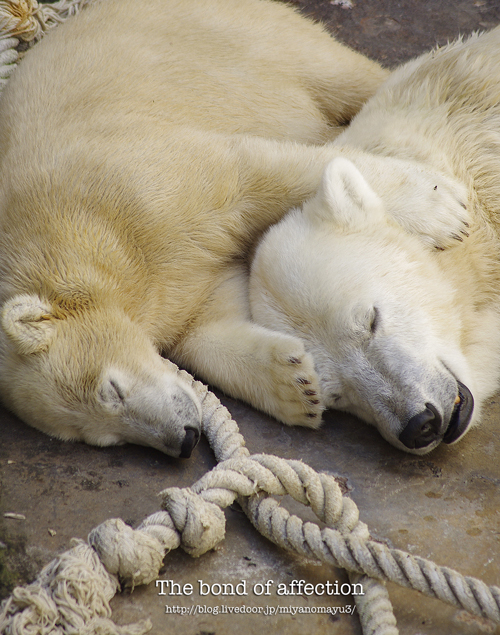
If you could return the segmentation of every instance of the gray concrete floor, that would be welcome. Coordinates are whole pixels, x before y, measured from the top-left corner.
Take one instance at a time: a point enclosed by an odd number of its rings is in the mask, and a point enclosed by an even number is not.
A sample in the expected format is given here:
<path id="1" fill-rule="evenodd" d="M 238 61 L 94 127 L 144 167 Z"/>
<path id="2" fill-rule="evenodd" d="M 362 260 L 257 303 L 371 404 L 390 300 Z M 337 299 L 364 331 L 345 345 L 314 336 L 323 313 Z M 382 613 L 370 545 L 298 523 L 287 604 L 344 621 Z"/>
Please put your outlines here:
<path id="1" fill-rule="evenodd" d="M 491 585 L 500 583 L 500 400 L 491 399 L 483 426 L 454 447 L 443 446 L 424 458 L 406 455 L 388 445 L 374 430 L 352 418 L 333 412 L 327 414 L 320 432 L 287 428 L 231 399 L 222 398 L 241 428 L 251 452 L 268 452 L 287 458 L 302 459 L 316 469 L 338 475 L 361 510 L 361 519 L 369 525 L 372 535 L 383 542 L 479 578 Z M 120 517 L 134 526 L 159 508 L 157 493 L 168 486 L 189 486 L 214 465 L 213 455 L 203 439 L 190 461 L 175 460 L 145 447 L 127 446 L 103 449 L 60 442 L 29 428 L 5 410 L 0 410 L 0 598 L 6 596 L 14 585 L 29 582 L 54 555 L 68 548 L 72 537 L 85 538 L 91 529 L 109 517 Z M 247 582 L 248 589 L 272 579 L 276 584 L 302 578 L 314 582 L 347 582 L 345 573 L 294 558 L 270 544 L 253 529 L 236 506 L 227 511 L 227 538 L 218 549 L 196 560 L 179 551 L 167 555 L 160 577 L 196 587 L 192 597 L 167 598 L 159 596 L 154 584 L 117 596 L 112 603 L 116 621 L 124 624 L 149 616 L 154 621 L 153 633 L 183 633 L 187 635 L 223 635 L 241 629 L 247 634 L 267 632 L 294 635 L 309 632 L 342 635 L 362 633 L 357 615 L 339 614 L 333 618 L 321 615 L 282 616 L 207 614 L 190 617 L 165 613 L 165 603 L 189 607 L 194 603 L 209 606 L 266 606 L 266 601 L 251 594 L 241 599 L 202 598 L 198 593 L 198 579 L 213 584 Z M 500 24 L 499 0 L 415 1 L 407 0 L 354 1 L 350 10 L 327 0 L 295 0 L 295 6 L 322 19 L 341 40 L 391 66 L 460 34 Z M 389 585 L 401 635 L 470 635 L 500 632 L 493 624 L 404 589 Z M 320 596 L 291 598 L 279 603 L 291 606 L 322 606 L 327 604 Z M 352 606 L 352 598 L 335 598 L 334 606 Z M 5 512 L 24 514 L 25 520 L 4 519 Z M 278 601 L 275 595 L 267 603 L 276 606 Z"/>

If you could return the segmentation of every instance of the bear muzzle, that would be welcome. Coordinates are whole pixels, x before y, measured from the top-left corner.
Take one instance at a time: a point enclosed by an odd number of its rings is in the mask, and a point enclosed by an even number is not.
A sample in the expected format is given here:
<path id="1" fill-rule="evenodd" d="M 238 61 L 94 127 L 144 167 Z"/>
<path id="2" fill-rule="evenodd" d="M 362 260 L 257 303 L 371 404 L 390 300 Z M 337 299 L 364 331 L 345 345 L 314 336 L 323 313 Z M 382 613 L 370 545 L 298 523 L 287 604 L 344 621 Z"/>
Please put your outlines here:
<path id="1" fill-rule="evenodd" d="M 200 433 L 198 429 L 187 426 L 185 428 L 185 437 L 182 443 L 179 458 L 190 458 L 191 455 L 198 442 L 200 437 Z"/>
<path id="2" fill-rule="evenodd" d="M 457 381 L 458 396 L 448 425 L 443 435 L 443 422 L 442 417 L 434 405 L 427 402 L 423 411 L 413 416 L 398 437 L 400 442 L 410 449 L 421 449 L 442 442 L 449 444 L 458 441 L 467 431 L 472 416 L 474 405 L 474 400 L 471 392 L 465 385 Z"/>

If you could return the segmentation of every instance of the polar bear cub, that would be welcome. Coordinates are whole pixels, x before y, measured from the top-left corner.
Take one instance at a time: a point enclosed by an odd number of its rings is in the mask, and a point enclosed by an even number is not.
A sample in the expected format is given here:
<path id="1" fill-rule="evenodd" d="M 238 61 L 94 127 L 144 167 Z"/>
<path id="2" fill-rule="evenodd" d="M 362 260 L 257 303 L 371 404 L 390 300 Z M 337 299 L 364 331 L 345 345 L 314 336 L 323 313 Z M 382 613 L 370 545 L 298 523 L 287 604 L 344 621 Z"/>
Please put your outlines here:
<path id="1" fill-rule="evenodd" d="M 480 418 L 483 401 L 498 388 L 500 375 L 500 233 L 500 27 L 489 33 L 458 42 L 418 58 L 396 71 L 353 121 L 350 127 L 334 142 L 344 153 L 327 165 L 317 194 L 270 229 L 260 244 L 252 266 L 250 289 L 252 317 L 258 324 L 301 339 L 312 357 L 320 379 L 322 402 L 327 407 L 348 411 L 375 425 L 384 437 L 398 448 L 417 454 L 427 453 L 441 443 L 456 443 Z M 444 176 L 452 181 L 470 217 L 453 248 L 438 250 L 396 221 L 374 189 L 381 187 L 374 175 L 374 161 L 383 179 L 391 182 L 394 191 L 403 190 L 407 180 L 429 170 L 434 176 L 436 193 Z M 433 211 L 423 206 L 426 224 Z M 407 206 L 402 194 L 398 208 Z M 422 219 L 415 208 L 415 223 Z"/>
<path id="2" fill-rule="evenodd" d="M 53 31 L 27 53 L 2 94 L 0 104 L 0 394 L 3 402 L 25 421 L 55 436 L 102 445 L 127 442 L 149 445 L 174 456 L 189 457 L 199 437 L 201 416 L 197 397 L 164 356 L 184 363 L 204 378 L 219 383 L 216 369 L 226 357 L 235 358 L 224 385 L 227 391 L 290 423 L 308 423 L 321 417 L 315 373 L 300 341 L 242 326 L 249 336 L 246 350 L 236 352 L 220 338 L 203 331 L 230 302 L 213 296 L 231 277 L 246 289 L 230 296 L 233 302 L 244 296 L 238 315 L 247 314 L 246 277 L 231 276 L 256 238 L 292 205 L 298 204 L 316 189 L 324 159 L 308 170 L 315 148 L 330 141 L 388 75 L 379 65 L 338 43 L 321 27 L 281 3 L 262 0 L 109 0 L 94 3 Z M 226 323 L 219 331 L 228 339 Z M 252 377 L 240 376 L 244 368 Z"/>

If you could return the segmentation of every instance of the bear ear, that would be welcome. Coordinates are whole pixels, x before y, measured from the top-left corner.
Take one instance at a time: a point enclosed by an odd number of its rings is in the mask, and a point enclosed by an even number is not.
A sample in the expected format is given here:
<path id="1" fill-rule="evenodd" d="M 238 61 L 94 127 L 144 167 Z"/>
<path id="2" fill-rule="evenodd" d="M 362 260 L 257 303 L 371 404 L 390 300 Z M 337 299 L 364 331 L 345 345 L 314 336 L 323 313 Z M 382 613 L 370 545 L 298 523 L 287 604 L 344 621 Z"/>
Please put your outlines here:
<path id="1" fill-rule="evenodd" d="M 312 220 L 332 223 L 345 229 L 356 231 L 374 223 L 379 223 L 385 217 L 383 203 L 354 164 L 345 158 L 337 157 L 328 164 L 324 171 L 320 187 L 315 197 L 306 203 L 304 210 Z"/>
<path id="2" fill-rule="evenodd" d="M 19 353 L 27 355 L 43 351 L 48 348 L 54 329 L 53 316 L 50 305 L 35 295 L 17 295 L 6 302 L 2 310 L 1 321 L 3 329 L 16 345 Z"/>

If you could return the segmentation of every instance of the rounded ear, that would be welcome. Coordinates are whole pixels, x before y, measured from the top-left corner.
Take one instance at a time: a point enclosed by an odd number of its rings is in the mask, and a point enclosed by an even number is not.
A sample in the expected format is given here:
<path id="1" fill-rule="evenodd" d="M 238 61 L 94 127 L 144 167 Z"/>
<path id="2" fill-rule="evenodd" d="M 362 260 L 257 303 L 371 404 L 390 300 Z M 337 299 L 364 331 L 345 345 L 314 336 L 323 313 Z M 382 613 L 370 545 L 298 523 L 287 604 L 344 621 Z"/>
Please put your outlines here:
<path id="1" fill-rule="evenodd" d="M 385 217 L 383 202 L 368 183 L 356 166 L 349 160 L 338 156 L 328 164 L 324 171 L 320 187 L 316 195 L 304 205 L 304 212 L 314 221 L 334 223 L 336 225 L 345 229 L 358 230 L 375 223 L 380 223 Z"/>
<path id="2" fill-rule="evenodd" d="M 35 295 L 22 295 L 14 296 L 4 304 L 1 316 L 1 324 L 6 333 L 16 345 L 19 353 L 27 355 L 42 351 L 48 348 L 54 330 L 53 317 L 50 305 Z"/>

